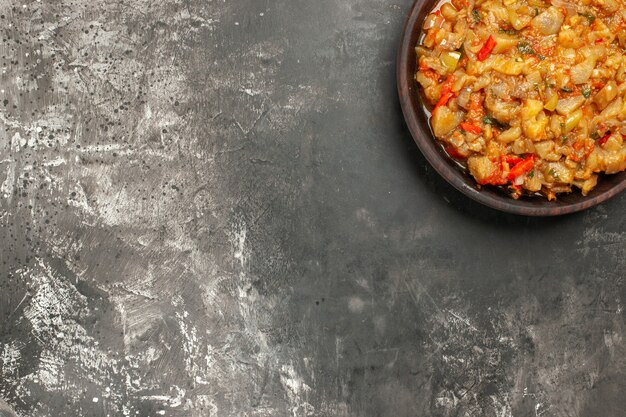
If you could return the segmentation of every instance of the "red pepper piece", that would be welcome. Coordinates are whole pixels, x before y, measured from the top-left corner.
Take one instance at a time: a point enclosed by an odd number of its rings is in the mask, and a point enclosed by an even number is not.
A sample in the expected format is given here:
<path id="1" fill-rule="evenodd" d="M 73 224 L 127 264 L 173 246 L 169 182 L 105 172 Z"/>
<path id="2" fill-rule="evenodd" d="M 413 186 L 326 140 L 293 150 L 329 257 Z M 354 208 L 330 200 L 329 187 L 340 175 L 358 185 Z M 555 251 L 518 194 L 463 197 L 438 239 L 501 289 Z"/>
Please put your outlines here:
<path id="1" fill-rule="evenodd" d="M 446 105 L 449 100 L 453 97 L 454 97 L 454 93 L 450 92 L 442 93 L 442 94 L 434 109 L 435 110 L 440 107 Z"/>
<path id="2" fill-rule="evenodd" d="M 511 168 L 507 176 L 507 179 L 512 180 L 532 170 L 534 166 L 535 162 L 534 156 L 532 154 L 531 156 L 518 163 Z"/>
<path id="3" fill-rule="evenodd" d="M 449 75 L 445 81 L 442 85 L 441 95 L 439 100 L 436 105 L 434 110 L 442 106 L 446 105 L 449 100 L 456 95 L 452 91 L 452 87 L 454 83 L 455 79 L 453 75 Z"/>
<path id="4" fill-rule="evenodd" d="M 483 46 L 479 51 L 477 55 L 478 60 L 480 61 L 484 61 L 491 53 L 495 47 L 497 43 L 496 42 L 492 35 L 491 34 Z"/>
<path id="5" fill-rule="evenodd" d="M 462 122 L 460 125 L 461 129 L 465 130 L 464 131 L 472 133 L 477 135 L 481 133 L 482 132 L 482 128 L 478 126 L 466 122 Z"/>
<path id="6" fill-rule="evenodd" d="M 607 134 L 598 141 L 598 144 L 601 146 L 607 142 L 611 136 L 612 135 L 610 132 Z"/>

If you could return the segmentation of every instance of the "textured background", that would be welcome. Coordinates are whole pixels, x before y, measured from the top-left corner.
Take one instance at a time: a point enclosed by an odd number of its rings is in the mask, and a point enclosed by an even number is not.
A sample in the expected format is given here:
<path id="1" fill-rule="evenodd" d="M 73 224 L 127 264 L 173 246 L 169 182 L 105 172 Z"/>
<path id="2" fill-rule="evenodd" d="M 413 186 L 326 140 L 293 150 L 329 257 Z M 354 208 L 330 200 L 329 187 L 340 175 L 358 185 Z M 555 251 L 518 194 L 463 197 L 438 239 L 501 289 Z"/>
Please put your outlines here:
<path id="1" fill-rule="evenodd" d="M 626 194 L 582 214 L 556 219 L 525 219 L 498 214 L 473 204 L 448 186 L 427 166 L 404 127 L 395 92 L 395 50 L 409 1 L 357 0 L 40 0 L 21 3 L 0 0 L 1 58 L 0 127 L 0 396 L 21 416 L 218 416 L 619 417 L 626 407 L 625 217 Z"/>

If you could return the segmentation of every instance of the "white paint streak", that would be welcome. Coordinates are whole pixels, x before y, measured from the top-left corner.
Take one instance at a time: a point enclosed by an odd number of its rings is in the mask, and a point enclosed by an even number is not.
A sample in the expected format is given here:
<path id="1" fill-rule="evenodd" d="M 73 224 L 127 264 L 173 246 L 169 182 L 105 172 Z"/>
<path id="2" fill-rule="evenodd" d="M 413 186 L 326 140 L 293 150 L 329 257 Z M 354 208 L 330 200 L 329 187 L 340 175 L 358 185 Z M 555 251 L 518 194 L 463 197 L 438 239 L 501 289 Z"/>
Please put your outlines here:
<path id="1" fill-rule="evenodd" d="M 293 417 L 314 415 L 315 409 L 307 400 L 307 396 L 311 389 L 304 381 L 302 377 L 298 375 L 293 365 L 289 364 L 290 365 L 282 365 L 280 372 L 280 381 L 287 393 L 291 404 L 291 413 Z"/>
<path id="2" fill-rule="evenodd" d="M 233 231 L 231 240 L 234 246 L 234 251 L 233 255 L 240 263 L 241 268 L 245 268 L 247 260 L 247 256 L 245 252 L 245 245 L 247 233 L 247 229 L 245 223 L 242 221 Z"/>
<path id="3" fill-rule="evenodd" d="M 5 199 L 11 200 L 13 195 L 14 190 L 15 178 L 15 164 L 11 163 L 6 167 L 6 174 L 5 179 L 0 186 L 0 192 Z"/>
<path id="4" fill-rule="evenodd" d="M 63 369 L 64 363 L 58 356 L 56 353 L 49 350 L 44 350 L 40 357 L 40 361 L 36 377 L 40 383 L 44 385 L 48 390 L 52 391 L 60 387 L 63 381 Z"/>
<path id="5" fill-rule="evenodd" d="M 43 163 L 44 166 L 49 167 L 58 167 L 58 166 L 66 164 L 66 160 L 64 158 L 60 157 L 53 160 Z"/>
<path id="6" fill-rule="evenodd" d="M 186 394 L 185 390 L 175 385 L 171 386 L 171 391 L 174 391 L 174 395 L 144 395 L 140 397 L 145 400 L 149 400 L 158 401 L 164 403 L 171 408 L 176 408 L 181 406 Z"/>
<path id="7" fill-rule="evenodd" d="M 204 382 L 200 375 L 201 374 L 199 366 L 198 366 L 201 362 L 202 355 L 196 327 L 192 324 L 187 322 L 190 320 L 188 311 L 183 310 L 182 312 L 176 312 L 176 315 L 182 337 L 182 344 L 184 355 L 185 367 L 188 374 L 197 381 Z"/>
<path id="8" fill-rule="evenodd" d="M 20 347 L 17 342 L 13 341 L 2 346 L 2 350 L 0 356 L 0 361 L 2 362 L 2 366 L 0 375 L 7 377 L 16 374 L 19 364 L 21 358 Z"/>

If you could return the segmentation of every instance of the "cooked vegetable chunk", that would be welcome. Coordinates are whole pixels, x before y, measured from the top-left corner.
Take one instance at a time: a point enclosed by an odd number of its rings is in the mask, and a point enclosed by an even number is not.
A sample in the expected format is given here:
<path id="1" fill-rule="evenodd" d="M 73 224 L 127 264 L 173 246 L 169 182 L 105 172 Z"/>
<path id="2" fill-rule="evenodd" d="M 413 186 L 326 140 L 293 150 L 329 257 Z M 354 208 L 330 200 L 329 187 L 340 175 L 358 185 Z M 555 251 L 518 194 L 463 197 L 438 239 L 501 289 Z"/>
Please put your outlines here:
<path id="1" fill-rule="evenodd" d="M 434 134 L 444 145 L 449 156 L 463 161 L 479 185 L 502 186 L 514 198 L 537 192 L 551 199 L 576 187 L 585 195 L 595 187 L 601 174 L 612 174 L 626 170 L 626 0 L 554 0 L 547 2 L 540 0 L 450 0 L 428 15 L 423 24 L 424 35 L 416 47 L 418 66 L 415 79 L 422 88 L 426 100 L 433 108 L 430 122 Z"/>

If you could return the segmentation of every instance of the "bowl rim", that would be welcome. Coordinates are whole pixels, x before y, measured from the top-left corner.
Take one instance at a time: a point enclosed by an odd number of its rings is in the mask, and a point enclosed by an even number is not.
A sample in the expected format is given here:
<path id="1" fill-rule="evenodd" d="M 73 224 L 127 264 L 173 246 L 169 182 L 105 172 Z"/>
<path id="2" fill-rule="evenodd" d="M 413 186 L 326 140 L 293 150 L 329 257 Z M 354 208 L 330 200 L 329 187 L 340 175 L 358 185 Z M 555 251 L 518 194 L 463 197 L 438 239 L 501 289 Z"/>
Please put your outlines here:
<path id="1" fill-rule="evenodd" d="M 542 202 L 532 204 L 524 200 L 516 200 L 504 195 L 488 194 L 474 186 L 470 186 L 461 176 L 470 176 L 450 166 L 456 162 L 435 148 L 439 146 L 429 127 L 424 128 L 422 121 L 418 120 L 418 112 L 423 112 L 422 108 L 417 108 L 412 98 L 411 85 L 415 82 L 413 73 L 410 77 L 407 68 L 411 59 L 415 60 L 415 48 L 413 35 L 418 23 L 420 13 L 424 7 L 431 7 L 437 3 L 432 0 L 415 0 L 404 23 L 396 63 L 396 74 L 398 95 L 406 124 L 416 144 L 428 162 L 445 180 L 462 193 L 475 201 L 497 210 L 524 216 L 555 216 L 578 212 L 599 204 L 608 200 L 626 189 L 626 177 L 616 184 L 604 191 L 592 196 L 585 197 L 580 194 L 582 200 L 574 202 L 557 203 L 546 200 Z M 470 177 L 474 185 L 475 180 Z"/>

